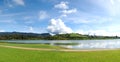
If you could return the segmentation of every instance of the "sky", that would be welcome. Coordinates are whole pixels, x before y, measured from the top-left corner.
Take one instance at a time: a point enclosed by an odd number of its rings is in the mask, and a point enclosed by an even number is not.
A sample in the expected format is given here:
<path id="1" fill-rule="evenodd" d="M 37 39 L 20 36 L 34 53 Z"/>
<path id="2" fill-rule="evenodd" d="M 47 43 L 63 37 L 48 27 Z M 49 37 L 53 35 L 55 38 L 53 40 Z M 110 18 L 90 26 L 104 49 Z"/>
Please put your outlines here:
<path id="1" fill-rule="evenodd" d="M 53 34 L 76 33 L 93 35 L 99 35 L 116 36 L 114 35 L 120 36 L 120 15 L 120 0 L 0 0 L 0 32 L 15 32 L 13 31 L 20 32 L 25 32 L 42 33 L 46 33 L 48 32 Z"/>

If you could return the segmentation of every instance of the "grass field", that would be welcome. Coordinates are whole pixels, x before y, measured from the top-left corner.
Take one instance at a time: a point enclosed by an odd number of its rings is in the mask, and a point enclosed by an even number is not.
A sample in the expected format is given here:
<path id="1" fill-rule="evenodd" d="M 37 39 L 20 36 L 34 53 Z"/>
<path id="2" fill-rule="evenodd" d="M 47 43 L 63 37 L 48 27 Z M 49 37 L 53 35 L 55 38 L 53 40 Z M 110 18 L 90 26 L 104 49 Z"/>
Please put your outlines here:
<path id="1" fill-rule="evenodd" d="M 120 50 L 116 50 L 100 51 L 94 51 L 78 52 L 70 52 L 54 51 L 40 51 L 28 50 L 18 49 L 10 48 L 0 47 L 0 62 L 120 62 Z M 31 46 L 30 46 L 31 44 L 10 44 L 1 43 L 1 45 L 5 45 L 18 46 L 26 47 L 41 48 L 42 48 L 44 47 L 43 46 L 43 45 L 38 44 L 37 45 L 36 47 L 32 47 L 36 45 L 36 44 L 32 44 L 33 45 Z M 59 47 L 44 45 L 44 46 L 46 46 L 46 47 L 43 48 L 45 48 L 61 48 Z M 38 46 L 40 47 L 37 47 Z"/>
<path id="2" fill-rule="evenodd" d="M 62 47 L 51 46 L 46 44 L 22 44 L 10 43 L 0 43 L 0 45 L 12 46 L 23 47 L 36 48 L 41 48 L 54 49 L 62 49 Z"/>

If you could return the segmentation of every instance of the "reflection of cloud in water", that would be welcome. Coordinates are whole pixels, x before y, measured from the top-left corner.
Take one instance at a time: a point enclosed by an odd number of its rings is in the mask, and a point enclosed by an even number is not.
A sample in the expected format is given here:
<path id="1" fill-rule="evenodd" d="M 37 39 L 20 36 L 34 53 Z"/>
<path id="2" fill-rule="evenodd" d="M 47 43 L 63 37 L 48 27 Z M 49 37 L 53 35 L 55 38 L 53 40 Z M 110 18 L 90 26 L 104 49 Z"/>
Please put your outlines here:
<path id="1" fill-rule="evenodd" d="M 96 48 L 94 49 L 99 48 L 112 48 L 110 49 L 115 48 L 120 48 L 120 41 L 108 42 L 110 41 L 106 42 L 97 42 L 85 43 L 81 43 L 78 45 L 70 46 L 70 45 L 66 47 L 68 48 L 81 49 L 88 49 L 86 48 L 90 49 L 88 48 L 92 49 Z"/>

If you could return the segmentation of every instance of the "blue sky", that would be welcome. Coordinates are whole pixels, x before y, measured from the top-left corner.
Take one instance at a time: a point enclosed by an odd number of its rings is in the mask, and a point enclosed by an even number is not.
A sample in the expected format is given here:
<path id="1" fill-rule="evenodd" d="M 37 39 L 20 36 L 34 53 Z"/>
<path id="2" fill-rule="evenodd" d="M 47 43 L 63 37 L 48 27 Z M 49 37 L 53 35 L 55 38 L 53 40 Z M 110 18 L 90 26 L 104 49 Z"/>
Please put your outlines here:
<path id="1" fill-rule="evenodd" d="M 94 35 L 92 34 L 101 35 L 116 35 L 120 36 L 120 23 L 120 0 L 75 0 L 77 1 L 73 0 L 0 0 L 0 32 L 11 32 L 15 31 L 22 32 L 27 32 L 42 33 L 49 32 L 54 34 L 55 33 L 69 33 L 74 32 L 84 34 L 89 34 Z"/>

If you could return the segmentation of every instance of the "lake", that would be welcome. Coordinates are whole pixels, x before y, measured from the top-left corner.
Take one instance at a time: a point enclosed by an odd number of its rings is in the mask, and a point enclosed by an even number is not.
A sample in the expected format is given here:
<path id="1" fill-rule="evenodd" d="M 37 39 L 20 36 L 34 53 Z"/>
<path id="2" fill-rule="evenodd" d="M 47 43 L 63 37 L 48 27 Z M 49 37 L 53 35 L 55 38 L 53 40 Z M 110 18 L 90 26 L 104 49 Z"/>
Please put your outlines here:
<path id="1" fill-rule="evenodd" d="M 36 43 L 44 44 L 48 44 L 57 46 L 66 47 L 64 48 L 78 49 L 113 49 L 120 48 L 120 39 L 116 39 L 112 40 L 2 40 L 0 41 L 8 42 L 21 43 L 27 43 L 25 44 L 29 43 L 33 43 L 36 44 L 34 43 L 38 44 Z M 66 43 L 71 43 L 71 45 L 69 44 Z M 73 42 L 74 45 L 72 45 Z M 57 42 L 57 45 L 56 44 Z"/>

